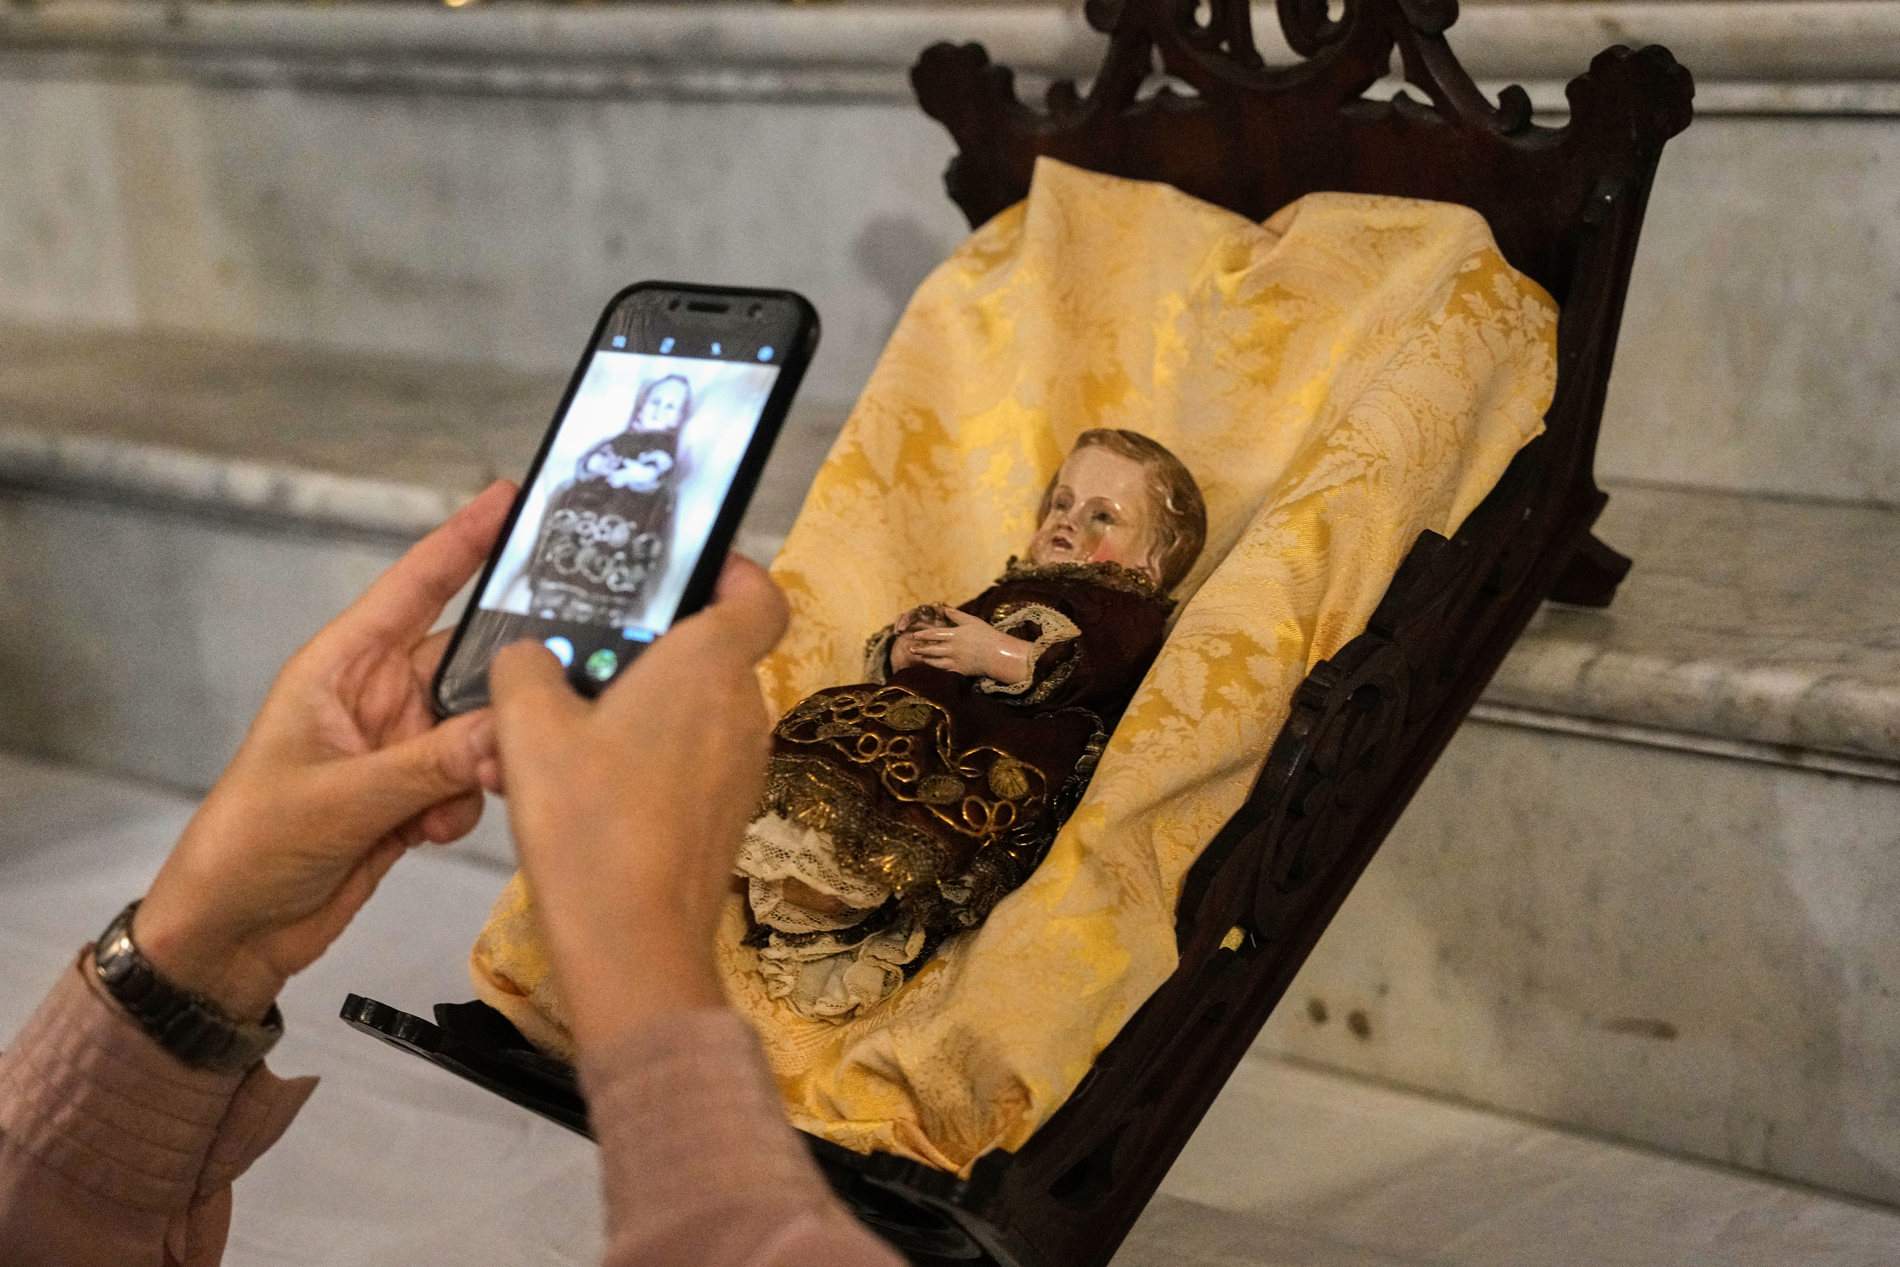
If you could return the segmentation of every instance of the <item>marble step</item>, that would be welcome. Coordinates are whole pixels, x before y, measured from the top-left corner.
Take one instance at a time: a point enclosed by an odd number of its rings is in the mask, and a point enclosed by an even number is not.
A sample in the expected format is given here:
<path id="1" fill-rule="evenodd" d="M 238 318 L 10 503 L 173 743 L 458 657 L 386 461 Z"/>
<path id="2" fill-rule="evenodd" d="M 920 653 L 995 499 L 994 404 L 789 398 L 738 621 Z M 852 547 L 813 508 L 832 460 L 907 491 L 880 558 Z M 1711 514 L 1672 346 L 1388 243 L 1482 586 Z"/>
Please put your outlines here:
<path id="1" fill-rule="evenodd" d="M 1604 1141 L 1275 1059 L 1243 1061 L 1114 1260 L 1118 1267 L 1649 1267 L 1878 1267 L 1900 1242 L 1900 1212 Z M 462 958 L 491 898 L 495 877 L 444 852 L 422 852 L 399 864 L 333 951 L 286 990 L 287 1035 L 271 1061 L 281 1075 L 321 1074 L 322 1084 L 293 1129 L 239 1183 L 227 1267 L 334 1266 L 395 1262 L 516 1262 L 593 1267 L 602 1249 L 597 1163 L 590 1144 L 347 1029 L 333 1018 L 343 993 L 369 992 L 415 1011 L 464 994 Z M 0 1046 L 7 1042 L 81 941 L 148 880 L 193 805 L 190 798 L 70 769 L 0 755 L 0 954 Z"/>
<path id="2" fill-rule="evenodd" d="M 1900 1202 L 1900 1011 L 1900 830 L 1900 512 L 1876 507 L 1615 483 L 1600 531 L 1637 565 L 1608 611 L 1548 609 L 1535 620 L 1326 936 L 1258 1048 L 1549 1121 L 1874 1199 Z M 188 790 L 203 788 L 227 759 L 280 661 L 419 533 L 495 475 L 519 472 L 560 389 L 557 376 L 415 358 L 365 357 L 208 336 L 0 329 L 0 746 Z M 815 396 L 775 455 L 741 545 L 769 558 L 843 412 Z M 497 814 L 464 854 L 503 869 L 510 846 Z"/>
<path id="3" fill-rule="evenodd" d="M 966 231 L 940 186 L 949 140 L 912 102 L 904 70 L 928 42 L 979 39 L 1023 73 L 1025 100 L 1053 75 L 1088 75 L 1102 47 L 1074 2 L 853 4 L 844 7 L 703 3 L 540 7 L 63 2 L 0 7 L 0 321 L 91 323 L 289 340 L 347 351 L 468 359 L 559 375 L 596 307 L 621 283 L 656 275 L 792 286 L 815 299 L 827 324 L 812 390 L 833 400 L 853 397 L 914 286 Z M 1888 417 L 1900 370 L 1881 342 L 1900 283 L 1900 4 L 1897 0 L 1657 1 L 1468 4 L 1451 39 L 1489 89 L 1520 78 L 1552 120 L 1566 108 L 1561 86 L 1608 43 L 1667 42 L 1697 75 L 1699 120 L 1665 152 L 1636 268 L 1600 459 L 1609 476 L 1725 490 L 1900 504 L 1900 431 Z M 1266 55 L 1282 59 L 1265 5 L 1256 5 Z"/>
<path id="4" fill-rule="evenodd" d="M 562 386 L 560 377 L 416 358 L 368 357 L 209 336 L 0 327 L 0 469 L 18 531 L 48 530 L 43 557 L 12 550 L 17 587 L 48 587 L 43 602 L 16 606 L 16 615 L 70 609 L 82 629 L 88 603 L 103 615 L 130 601 L 113 587 L 190 570 L 125 556 L 153 548 L 169 533 L 211 532 L 300 552 L 332 540 L 353 577 L 425 530 L 492 479 L 522 472 Z M 1900 759 L 1900 512 L 1879 508 L 1633 485 L 1617 485 L 1599 533 L 1639 561 L 1611 609 L 1545 609 L 1498 674 L 1479 709 L 1484 718 L 1884 777 Z M 741 531 L 740 548 L 769 560 L 847 408 L 842 404 L 805 400 L 781 438 Z M 322 610 L 246 610 L 241 589 L 205 598 L 239 629 L 267 621 L 266 648 L 291 645 Z M 62 539 L 52 521 L 77 515 L 124 527 L 152 522 L 121 549 L 88 549 Z M 170 767 L 126 770 L 197 787 L 216 766 L 174 750 Z M 49 692 L 105 693 L 104 684 L 50 673 L 40 685 Z M 287 587 L 306 589 L 288 556 L 281 565 Z M 41 750 L 80 759 L 82 751 L 53 740 Z M 64 641 L 41 638 L 41 653 L 59 659 Z M 27 739 L 23 714 L 14 712 L 16 743 Z M 333 598 L 335 585 L 308 590 Z"/>

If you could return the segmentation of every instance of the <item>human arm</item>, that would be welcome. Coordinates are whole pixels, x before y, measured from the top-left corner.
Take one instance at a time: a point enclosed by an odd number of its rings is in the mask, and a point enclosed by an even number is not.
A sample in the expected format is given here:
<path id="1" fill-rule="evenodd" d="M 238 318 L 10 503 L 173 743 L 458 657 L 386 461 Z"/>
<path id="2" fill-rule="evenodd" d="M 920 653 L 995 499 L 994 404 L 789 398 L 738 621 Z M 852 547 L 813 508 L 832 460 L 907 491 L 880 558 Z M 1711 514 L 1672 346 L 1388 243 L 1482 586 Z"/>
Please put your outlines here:
<path id="1" fill-rule="evenodd" d="M 282 1134 L 314 1088 L 316 1079 L 280 1080 L 261 1064 L 241 1073 L 190 1070 L 145 1034 L 104 992 L 89 969 L 88 954 L 64 969 L 49 995 L 0 1059 L 0 1261 L 16 1267 L 211 1267 L 221 1258 L 232 1207 L 232 1183 Z"/>
<path id="2" fill-rule="evenodd" d="M 498 484 L 409 551 L 361 599 L 296 653 L 281 672 L 239 751 L 187 827 L 140 906 L 132 935 L 161 978 L 202 996 L 233 1021 L 262 1017 L 286 978 L 322 954 L 406 847 L 423 840 L 450 841 L 472 828 L 480 811 L 478 773 L 493 736 L 480 715 L 433 727 L 425 691 L 445 640 L 424 635 L 445 604 L 482 563 L 508 509 L 513 489 Z M 260 1066 L 224 1073 L 188 1068 L 135 1023 L 100 987 L 88 952 L 61 976 L 50 997 L 0 1059 L 0 1262 L 70 1266 L 215 1263 L 222 1251 L 232 1179 L 283 1131 L 313 1084 L 280 1082 Z"/>
<path id="3" fill-rule="evenodd" d="M 520 858 L 568 1010 L 602 1159 L 609 1220 L 609 1267 L 656 1263 L 759 1267 L 824 1262 L 830 1267 L 898 1267 L 900 1260 L 842 1210 L 791 1130 L 755 1037 L 726 1005 L 713 960 L 713 941 L 741 831 L 757 805 L 768 748 L 769 722 L 753 666 L 785 628 L 784 602 L 759 568 L 729 561 L 713 605 L 676 625 L 593 702 L 575 695 L 546 650 L 527 644 L 503 651 L 492 671 L 500 759 Z"/>

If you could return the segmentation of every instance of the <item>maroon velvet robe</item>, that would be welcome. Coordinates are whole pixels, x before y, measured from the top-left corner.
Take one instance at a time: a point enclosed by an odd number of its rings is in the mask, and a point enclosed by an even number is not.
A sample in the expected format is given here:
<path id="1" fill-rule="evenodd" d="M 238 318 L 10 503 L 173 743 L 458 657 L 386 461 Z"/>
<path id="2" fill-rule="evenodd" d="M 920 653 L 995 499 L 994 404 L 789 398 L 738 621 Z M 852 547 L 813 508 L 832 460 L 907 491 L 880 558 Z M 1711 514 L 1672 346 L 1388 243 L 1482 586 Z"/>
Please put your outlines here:
<path id="1" fill-rule="evenodd" d="M 1114 564 L 1024 565 L 1012 559 L 1003 577 L 960 609 L 1036 646 L 1030 679 L 1016 687 L 919 664 L 889 673 L 890 627 L 873 636 L 867 650 L 868 682 L 819 691 L 792 708 L 777 724 L 763 808 L 830 837 L 843 870 L 890 887 L 894 897 L 858 927 L 867 934 L 907 918 L 923 922 L 933 944 L 952 931 L 975 926 L 1034 870 L 1085 787 L 1106 739 L 1162 645 L 1171 604 L 1144 575 Z"/>

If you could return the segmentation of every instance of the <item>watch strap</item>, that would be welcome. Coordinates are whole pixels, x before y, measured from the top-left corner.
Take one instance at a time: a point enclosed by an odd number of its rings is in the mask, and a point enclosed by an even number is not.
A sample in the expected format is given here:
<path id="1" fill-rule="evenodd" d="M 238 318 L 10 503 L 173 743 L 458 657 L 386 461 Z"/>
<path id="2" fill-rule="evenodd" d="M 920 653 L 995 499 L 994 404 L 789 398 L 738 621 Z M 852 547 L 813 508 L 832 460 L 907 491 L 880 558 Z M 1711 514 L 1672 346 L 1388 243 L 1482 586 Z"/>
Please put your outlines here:
<path id="1" fill-rule="evenodd" d="M 219 1072 L 239 1072 L 259 1062 L 283 1035 L 282 1016 L 274 1003 L 260 1023 L 246 1023 L 233 1019 L 208 998 L 169 982 L 139 949 L 131 934 L 132 918 L 139 904 L 136 900 L 118 914 L 97 939 L 92 954 L 93 967 L 108 994 L 147 1035 L 188 1067 Z"/>

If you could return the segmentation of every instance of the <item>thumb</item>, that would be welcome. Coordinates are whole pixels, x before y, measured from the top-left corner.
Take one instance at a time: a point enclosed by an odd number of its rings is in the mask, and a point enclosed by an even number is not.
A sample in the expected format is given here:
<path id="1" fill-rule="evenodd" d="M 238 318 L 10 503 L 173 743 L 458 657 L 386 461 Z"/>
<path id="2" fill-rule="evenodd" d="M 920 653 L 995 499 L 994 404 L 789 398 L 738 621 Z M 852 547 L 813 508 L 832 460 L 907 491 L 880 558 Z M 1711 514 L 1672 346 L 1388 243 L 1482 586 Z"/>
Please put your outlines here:
<path id="1" fill-rule="evenodd" d="M 493 719 L 485 709 L 454 717 L 426 731 L 372 753 L 341 763 L 336 776 L 348 780 L 347 795 L 336 798 L 342 821 L 336 824 L 337 834 L 356 839 L 376 839 L 433 806 L 479 788 L 478 767 L 493 751 Z"/>
<path id="2" fill-rule="evenodd" d="M 572 688 L 559 661 L 547 648 L 530 640 L 503 647 L 492 659 L 488 676 L 496 724 L 497 752 L 501 764 L 493 771 L 499 776 L 512 766 L 516 769 L 573 749 L 575 732 L 587 721 L 592 706 Z"/>
<path id="3" fill-rule="evenodd" d="M 499 728 L 504 734 L 540 726 L 570 724 L 588 713 L 588 704 L 569 684 L 559 659 L 545 647 L 532 641 L 521 641 L 502 648 L 492 659 L 489 672 L 490 694 Z"/>
<path id="4" fill-rule="evenodd" d="M 729 555 L 719 578 L 712 605 L 690 618 L 710 641 L 738 653 L 748 664 L 760 660 L 775 646 L 787 628 L 789 613 L 784 597 L 765 569 L 737 554 Z"/>

